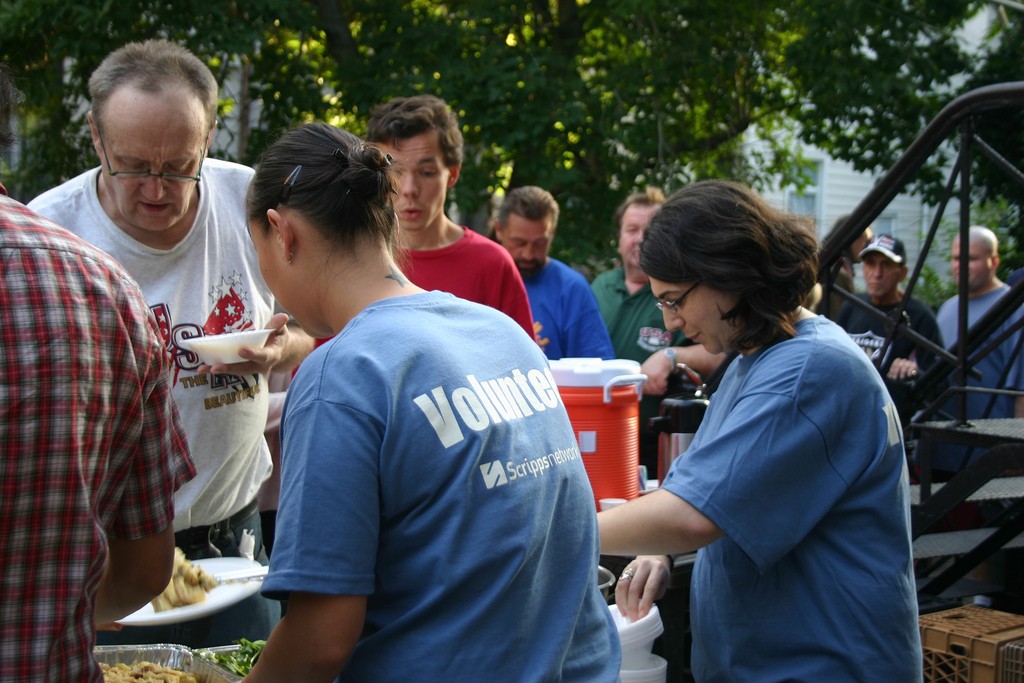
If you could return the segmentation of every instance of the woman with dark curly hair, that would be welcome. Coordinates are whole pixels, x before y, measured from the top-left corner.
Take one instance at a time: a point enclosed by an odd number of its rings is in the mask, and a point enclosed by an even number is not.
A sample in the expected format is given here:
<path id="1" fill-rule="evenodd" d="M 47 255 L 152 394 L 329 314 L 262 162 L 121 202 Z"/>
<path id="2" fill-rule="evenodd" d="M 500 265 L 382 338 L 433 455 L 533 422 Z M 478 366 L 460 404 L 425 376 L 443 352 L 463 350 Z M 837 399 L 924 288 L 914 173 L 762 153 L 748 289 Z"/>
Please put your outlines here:
<path id="1" fill-rule="evenodd" d="M 841 328 L 801 307 L 817 276 L 817 246 L 812 228 L 804 219 L 776 210 L 748 188 L 728 181 L 703 181 L 676 192 L 656 214 L 641 246 L 641 267 L 648 275 L 669 329 L 679 329 L 712 352 L 737 351 L 689 448 L 675 463 L 658 491 L 599 515 L 602 554 L 642 554 L 625 568 L 616 588 L 616 602 L 625 615 L 641 617 L 666 589 L 670 568 L 663 553 L 698 552 L 691 583 L 692 668 L 696 681 L 921 681 L 922 673 L 909 527 L 909 491 L 902 432 L 890 396 L 870 361 Z"/>
<path id="2" fill-rule="evenodd" d="M 568 417 L 541 348 L 510 318 L 493 308 L 414 286 L 401 271 L 397 256 L 396 175 L 384 151 L 332 126 L 314 122 L 288 132 L 264 153 L 247 195 L 247 217 L 263 275 L 283 306 L 316 338 L 330 338 L 303 362 L 290 386 L 282 420 L 282 483 L 272 564 L 262 592 L 288 601 L 287 613 L 274 630 L 247 681 L 548 681 L 610 683 L 617 681 L 621 656 L 618 636 L 597 583 L 598 541 L 593 495 Z"/>

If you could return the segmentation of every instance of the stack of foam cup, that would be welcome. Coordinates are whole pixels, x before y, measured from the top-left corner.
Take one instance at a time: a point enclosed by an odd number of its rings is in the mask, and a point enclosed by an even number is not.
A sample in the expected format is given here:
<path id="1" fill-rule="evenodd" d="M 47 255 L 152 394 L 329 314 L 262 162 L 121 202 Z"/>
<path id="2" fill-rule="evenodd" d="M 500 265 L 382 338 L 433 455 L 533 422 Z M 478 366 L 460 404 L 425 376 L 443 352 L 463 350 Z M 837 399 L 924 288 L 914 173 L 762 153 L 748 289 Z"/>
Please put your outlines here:
<path id="1" fill-rule="evenodd" d="M 653 606 L 648 614 L 635 622 L 631 622 L 619 612 L 618 606 L 612 604 L 609 608 L 616 625 L 620 639 L 622 652 L 622 663 L 620 669 L 620 679 L 622 683 L 665 683 L 667 678 L 667 661 L 651 652 L 654 640 L 663 633 L 664 628 L 657 605 Z"/>

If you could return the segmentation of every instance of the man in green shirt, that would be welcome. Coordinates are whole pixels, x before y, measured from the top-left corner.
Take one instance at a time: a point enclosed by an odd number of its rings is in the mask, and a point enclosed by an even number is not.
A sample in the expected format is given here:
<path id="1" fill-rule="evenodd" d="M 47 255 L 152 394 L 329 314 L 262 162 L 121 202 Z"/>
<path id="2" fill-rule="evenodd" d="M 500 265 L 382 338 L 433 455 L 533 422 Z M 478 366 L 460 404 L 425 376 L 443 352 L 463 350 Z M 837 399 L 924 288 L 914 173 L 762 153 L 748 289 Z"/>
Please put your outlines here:
<path id="1" fill-rule="evenodd" d="M 592 284 L 602 316 L 610 334 L 617 358 L 638 361 L 641 365 L 641 372 L 648 377 L 640 407 L 640 464 L 645 465 L 650 477 L 657 473 L 657 434 L 651 431 L 648 424 L 650 418 L 658 415 L 660 403 L 668 391 L 670 375 L 683 363 L 705 378 L 713 372 L 725 356 L 707 352 L 702 345 L 692 343 L 680 332 L 669 331 L 651 290 L 648 277 L 639 268 L 639 249 L 645 232 L 655 211 L 666 199 L 659 188 L 649 188 L 644 192 L 629 195 L 615 212 L 618 240 L 618 249 L 622 266 L 599 275 Z"/>

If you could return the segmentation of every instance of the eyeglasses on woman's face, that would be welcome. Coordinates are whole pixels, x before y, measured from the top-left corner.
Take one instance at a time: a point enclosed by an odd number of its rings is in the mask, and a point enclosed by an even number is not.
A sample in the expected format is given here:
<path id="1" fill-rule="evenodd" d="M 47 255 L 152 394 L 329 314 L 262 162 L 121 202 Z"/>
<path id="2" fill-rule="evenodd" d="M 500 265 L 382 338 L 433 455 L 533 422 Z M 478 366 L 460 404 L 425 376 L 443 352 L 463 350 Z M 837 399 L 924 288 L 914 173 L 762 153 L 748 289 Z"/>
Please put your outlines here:
<path id="1" fill-rule="evenodd" d="M 698 280 L 677 298 L 671 301 L 659 300 L 655 303 L 659 310 L 663 311 L 667 310 L 672 313 L 676 313 L 685 300 L 687 296 L 697 288 L 702 282 Z"/>

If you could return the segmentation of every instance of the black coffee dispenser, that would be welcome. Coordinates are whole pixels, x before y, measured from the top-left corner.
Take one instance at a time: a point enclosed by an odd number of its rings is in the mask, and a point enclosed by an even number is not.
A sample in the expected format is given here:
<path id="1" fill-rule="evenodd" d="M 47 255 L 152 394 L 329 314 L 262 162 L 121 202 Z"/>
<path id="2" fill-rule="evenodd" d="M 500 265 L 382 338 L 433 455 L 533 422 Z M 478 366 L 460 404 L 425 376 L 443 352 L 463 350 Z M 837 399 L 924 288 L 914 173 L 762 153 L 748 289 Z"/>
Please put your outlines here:
<path id="1" fill-rule="evenodd" d="M 658 434 L 658 481 L 663 481 L 675 459 L 681 455 L 689 446 L 706 412 L 709 402 L 701 388 L 697 388 L 691 395 L 666 398 L 660 403 L 659 416 L 650 419 L 650 428 Z"/>

